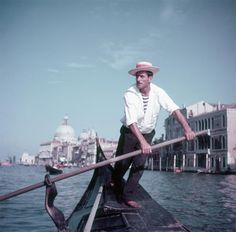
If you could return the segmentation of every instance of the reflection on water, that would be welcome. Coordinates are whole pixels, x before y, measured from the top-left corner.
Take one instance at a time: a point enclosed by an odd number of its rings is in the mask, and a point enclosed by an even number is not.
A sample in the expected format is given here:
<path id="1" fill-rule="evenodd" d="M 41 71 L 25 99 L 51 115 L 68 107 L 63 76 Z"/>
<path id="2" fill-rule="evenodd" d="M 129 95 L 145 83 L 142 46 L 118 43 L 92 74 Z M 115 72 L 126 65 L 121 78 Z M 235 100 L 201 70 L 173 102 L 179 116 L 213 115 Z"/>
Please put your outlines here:
<path id="1" fill-rule="evenodd" d="M 154 199 L 190 228 L 194 232 L 206 231 L 210 232 L 221 231 L 231 232 L 236 231 L 236 175 L 201 175 L 190 173 L 181 173 L 177 174 L 169 172 L 156 172 L 146 171 L 141 179 L 141 183 Z M 44 208 L 44 200 L 45 188 L 41 188 L 33 191 L 0 203 L 0 218 L 1 232 L 15 231 L 20 232 L 27 231 L 42 232 L 57 231 Z M 42 181 L 46 173 L 44 167 L 31 167 L 18 166 L 14 167 L 0 167 L 0 194 L 2 194 Z M 56 183 L 58 194 L 55 201 L 55 205 L 64 212 L 66 218 L 68 217 L 79 200 L 89 182 L 92 172 L 88 172 Z M 71 171 L 70 168 L 65 171 Z"/>
<path id="2" fill-rule="evenodd" d="M 235 201 L 236 195 L 236 175 L 200 175 L 193 173 L 183 173 L 179 174 L 164 172 L 146 172 L 141 181 L 152 196 L 152 197 L 173 214 L 193 231 L 236 231 L 236 205 Z"/>
<path id="3" fill-rule="evenodd" d="M 235 178 L 236 176 L 232 175 L 229 175 L 225 177 L 224 181 L 221 181 L 220 183 L 222 187 L 220 190 L 222 192 L 223 196 L 224 207 L 226 208 L 230 208 L 236 215 L 236 183 Z"/>

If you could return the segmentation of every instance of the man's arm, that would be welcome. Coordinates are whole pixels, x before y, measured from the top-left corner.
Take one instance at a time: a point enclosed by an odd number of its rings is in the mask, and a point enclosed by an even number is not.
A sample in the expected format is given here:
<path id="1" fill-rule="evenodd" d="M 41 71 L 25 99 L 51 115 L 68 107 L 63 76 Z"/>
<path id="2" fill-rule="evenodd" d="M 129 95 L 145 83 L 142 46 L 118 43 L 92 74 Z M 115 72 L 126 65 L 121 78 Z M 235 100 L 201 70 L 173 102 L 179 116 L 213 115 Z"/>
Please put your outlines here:
<path id="1" fill-rule="evenodd" d="M 186 119 L 183 114 L 182 114 L 180 110 L 175 110 L 172 114 L 181 125 L 183 127 L 185 136 L 187 140 L 191 140 L 195 138 L 195 134 L 190 127 Z"/>
<path id="2" fill-rule="evenodd" d="M 149 143 L 148 144 L 146 140 L 140 131 L 136 123 L 134 123 L 129 126 L 129 127 L 132 132 L 137 138 L 140 144 L 141 149 L 143 154 L 148 154 L 152 153 L 151 145 Z"/>

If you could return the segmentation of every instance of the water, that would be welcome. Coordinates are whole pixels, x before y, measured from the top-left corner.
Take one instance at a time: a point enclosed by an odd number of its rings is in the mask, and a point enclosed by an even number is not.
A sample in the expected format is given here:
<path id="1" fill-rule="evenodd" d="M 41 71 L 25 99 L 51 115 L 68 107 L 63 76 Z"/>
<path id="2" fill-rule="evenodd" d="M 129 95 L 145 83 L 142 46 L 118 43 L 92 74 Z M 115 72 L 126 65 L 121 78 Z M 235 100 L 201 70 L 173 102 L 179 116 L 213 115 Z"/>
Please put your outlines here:
<path id="1" fill-rule="evenodd" d="M 185 173 L 177 174 L 169 172 L 146 172 L 143 177 L 141 182 L 155 200 L 169 211 L 190 229 L 195 232 L 206 231 L 210 232 L 223 231 L 231 232 L 236 231 L 236 175 L 200 175 L 193 173 Z"/>
<path id="2" fill-rule="evenodd" d="M 177 174 L 169 172 L 156 172 L 146 171 L 141 179 L 141 183 L 154 199 L 194 232 L 206 231 L 209 232 L 223 231 L 230 232 L 236 231 L 236 175 L 201 175 L 189 173 L 183 173 Z M 0 227 L 1 232 L 24 232 L 22 231 L 42 232 L 57 231 L 53 223 L 44 208 L 44 201 L 45 187 L 27 193 L 0 203 Z M 13 167 L 0 167 L 0 193 L 1 195 L 35 183 L 40 182 L 44 179 L 45 171 L 44 167 L 34 167 L 17 166 Z M 67 218 L 82 195 L 92 175 L 92 171 L 56 183 L 58 194 L 55 201 L 55 205 L 64 212 L 66 218 Z M 73 170 L 67 169 L 66 172 Z"/>

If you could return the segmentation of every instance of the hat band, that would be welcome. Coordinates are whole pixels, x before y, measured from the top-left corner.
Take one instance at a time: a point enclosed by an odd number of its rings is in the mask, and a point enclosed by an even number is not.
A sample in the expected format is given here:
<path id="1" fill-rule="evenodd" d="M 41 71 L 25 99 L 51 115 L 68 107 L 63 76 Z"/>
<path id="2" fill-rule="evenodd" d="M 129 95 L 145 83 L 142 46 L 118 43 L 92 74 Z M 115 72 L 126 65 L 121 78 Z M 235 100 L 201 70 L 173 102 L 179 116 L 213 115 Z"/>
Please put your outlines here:
<path id="1" fill-rule="evenodd" d="M 137 66 L 136 64 L 136 68 L 151 68 L 152 66 L 142 64 L 138 64 Z"/>

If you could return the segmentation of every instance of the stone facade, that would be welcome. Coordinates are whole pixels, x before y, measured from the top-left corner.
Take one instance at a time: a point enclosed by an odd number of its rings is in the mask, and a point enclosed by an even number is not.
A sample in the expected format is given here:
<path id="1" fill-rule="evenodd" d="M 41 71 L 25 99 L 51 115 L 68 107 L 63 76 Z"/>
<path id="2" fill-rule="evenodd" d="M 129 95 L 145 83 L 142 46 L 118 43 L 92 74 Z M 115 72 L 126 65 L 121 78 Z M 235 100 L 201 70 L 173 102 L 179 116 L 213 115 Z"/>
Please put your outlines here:
<path id="1" fill-rule="evenodd" d="M 79 142 L 77 146 L 74 146 L 73 151 L 73 162 L 78 163 L 76 164 L 80 167 L 90 166 L 89 165 L 96 163 L 96 153 L 97 149 L 96 140 L 97 139 L 107 159 L 110 159 L 116 151 L 117 143 L 118 142 L 110 140 L 103 138 L 97 138 L 94 130 L 83 130 L 83 131 L 79 137 Z"/>
<path id="2" fill-rule="evenodd" d="M 210 129 L 210 135 L 199 136 L 192 141 L 186 141 L 170 145 L 154 152 L 152 163 L 154 169 L 178 171 L 187 171 L 217 173 L 236 172 L 236 104 L 210 104 L 202 101 L 193 105 L 186 107 L 181 110 L 187 119 L 191 128 L 195 131 L 201 131 L 206 129 Z M 168 140 L 183 136 L 183 129 L 173 116 L 169 116 L 165 121 L 165 127 L 166 133 L 165 140 Z M 150 166 L 150 160 L 149 162 L 149 168 Z"/>

